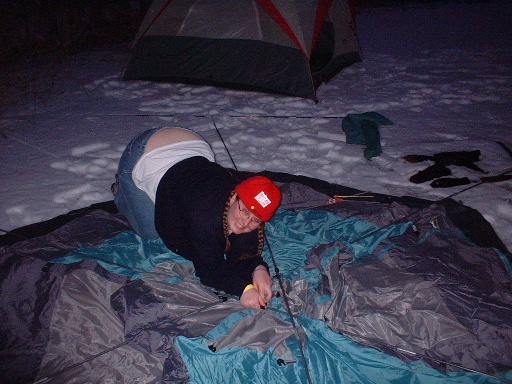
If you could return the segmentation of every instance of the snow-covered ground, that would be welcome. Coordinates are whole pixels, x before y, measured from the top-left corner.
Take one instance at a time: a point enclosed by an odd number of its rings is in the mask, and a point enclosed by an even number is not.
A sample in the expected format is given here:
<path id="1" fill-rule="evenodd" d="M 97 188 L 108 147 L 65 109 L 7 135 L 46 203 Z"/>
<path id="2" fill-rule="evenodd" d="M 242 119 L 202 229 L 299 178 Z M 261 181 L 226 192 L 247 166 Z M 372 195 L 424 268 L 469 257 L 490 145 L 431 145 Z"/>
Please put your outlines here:
<path id="1" fill-rule="evenodd" d="M 253 171 L 268 170 L 305 175 L 372 192 L 413 196 L 436 200 L 454 194 L 468 186 L 434 189 L 429 183 L 413 184 L 408 179 L 429 163 L 407 163 L 401 157 L 411 154 L 431 155 L 443 151 L 481 150 L 481 159 L 477 165 L 493 176 L 512 169 L 512 157 L 496 141 L 500 141 L 512 148 L 512 33 L 509 26 L 512 15 L 512 2 L 501 2 L 442 4 L 360 9 L 357 22 L 364 60 L 344 70 L 318 92 L 319 104 L 299 98 L 170 83 L 126 82 L 118 80 L 129 54 L 126 46 L 115 46 L 82 52 L 64 60 L 18 71 L 9 75 L 14 81 L 1 102 L 0 169 L 0 229 L 4 231 L 51 218 L 75 209 L 112 199 L 110 189 L 121 153 L 128 141 L 138 132 L 156 126 L 180 126 L 199 132 L 211 145 L 220 164 L 232 168 L 231 161 L 216 131 L 217 126 L 238 168 Z M 510 180 L 497 183 L 483 184 L 453 197 L 480 211 L 496 230 L 508 248 L 512 251 L 512 184 Z M 344 115 L 376 111 L 395 123 L 380 128 L 383 154 L 369 161 L 363 157 L 363 145 L 348 144 L 341 126 Z M 462 167 L 451 166 L 454 178 L 466 176 L 477 183 L 484 174 Z"/>

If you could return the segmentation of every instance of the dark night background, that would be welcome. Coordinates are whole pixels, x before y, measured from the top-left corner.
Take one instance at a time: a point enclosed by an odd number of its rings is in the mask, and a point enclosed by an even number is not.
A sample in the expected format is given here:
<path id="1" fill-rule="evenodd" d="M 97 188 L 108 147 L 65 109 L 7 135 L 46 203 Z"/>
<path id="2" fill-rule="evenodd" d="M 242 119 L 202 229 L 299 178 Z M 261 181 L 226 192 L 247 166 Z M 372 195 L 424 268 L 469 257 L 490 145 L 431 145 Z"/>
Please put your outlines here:
<path id="1" fill-rule="evenodd" d="M 57 60 L 89 47 L 114 44 L 126 43 L 128 48 L 137 31 L 139 25 L 152 1 L 148 0 L 1 0 L 0 5 L 1 20 L 0 25 L 0 66 L 16 66 L 39 61 Z M 354 0 L 356 7 L 398 6 L 406 8 L 418 4 L 427 4 L 434 6 L 451 2 L 482 2 L 482 0 Z"/>

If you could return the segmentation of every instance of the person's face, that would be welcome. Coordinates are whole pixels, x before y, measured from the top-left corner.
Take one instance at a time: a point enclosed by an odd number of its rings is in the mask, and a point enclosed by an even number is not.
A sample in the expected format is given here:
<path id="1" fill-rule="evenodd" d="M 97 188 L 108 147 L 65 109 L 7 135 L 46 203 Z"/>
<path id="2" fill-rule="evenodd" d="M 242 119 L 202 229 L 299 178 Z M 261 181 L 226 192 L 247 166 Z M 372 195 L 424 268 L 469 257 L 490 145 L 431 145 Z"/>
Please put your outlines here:
<path id="1" fill-rule="evenodd" d="M 259 220 L 256 216 L 249 212 L 242 201 L 236 195 L 233 196 L 231 204 L 227 214 L 227 222 L 229 227 L 232 232 L 236 234 L 247 233 L 252 231 L 256 229 L 261 224 L 261 220 Z"/>

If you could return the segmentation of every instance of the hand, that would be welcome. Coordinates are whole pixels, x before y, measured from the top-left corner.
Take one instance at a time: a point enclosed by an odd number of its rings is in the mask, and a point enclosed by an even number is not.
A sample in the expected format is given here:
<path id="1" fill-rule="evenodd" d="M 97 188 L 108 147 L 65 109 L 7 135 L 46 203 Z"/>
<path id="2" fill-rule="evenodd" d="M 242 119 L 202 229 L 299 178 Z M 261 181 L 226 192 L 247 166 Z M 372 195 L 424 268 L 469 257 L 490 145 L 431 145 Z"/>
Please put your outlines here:
<path id="1" fill-rule="evenodd" d="M 263 298 L 260 294 L 256 289 L 257 288 L 252 288 L 247 290 L 241 295 L 240 300 L 240 304 L 245 307 L 248 308 L 259 310 L 263 304 L 261 303 L 264 303 Z"/>
<path id="2" fill-rule="evenodd" d="M 254 269 L 253 275 L 253 285 L 260 295 L 262 300 L 261 305 L 266 306 L 268 302 L 273 296 L 272 289 L 272 279 L 264 266 L 259 266 Z"/>

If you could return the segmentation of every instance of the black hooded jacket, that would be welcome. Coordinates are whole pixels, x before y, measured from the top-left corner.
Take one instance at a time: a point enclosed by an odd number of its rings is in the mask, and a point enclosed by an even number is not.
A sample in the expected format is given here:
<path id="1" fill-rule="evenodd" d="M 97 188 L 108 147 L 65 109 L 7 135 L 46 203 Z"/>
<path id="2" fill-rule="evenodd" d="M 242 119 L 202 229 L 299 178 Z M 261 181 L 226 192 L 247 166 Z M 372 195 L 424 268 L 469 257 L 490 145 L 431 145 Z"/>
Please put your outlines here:
<path id="1" fill-rule="evenodd" d="M 223 211 L 230 194 L 240 180 L 236 180 L 236 171 L 229 170 L 203 157 L 196 156 L 179 162 L 169 169 L 162 178 L 157 189 L 155 205 L 155 223 L 157 232 L 169 249 L 193 262 L 196 272 L 202 283 L 230 294 L 241 295 L 245 287 L 252 282 L 252 273 L 258 264 L 267 266 L 261 257 L 256 257 L 258 246 L 258 230 L 238 235 L 232 233 L 229 237 L 231 245 L 229 253 L 225 253 L 226 243 L 223 227 Z M 252 257 L 242 257 L 248 254 Z"/>

